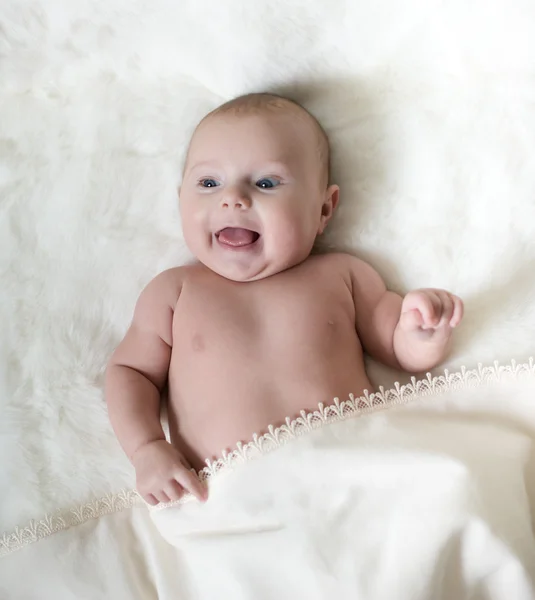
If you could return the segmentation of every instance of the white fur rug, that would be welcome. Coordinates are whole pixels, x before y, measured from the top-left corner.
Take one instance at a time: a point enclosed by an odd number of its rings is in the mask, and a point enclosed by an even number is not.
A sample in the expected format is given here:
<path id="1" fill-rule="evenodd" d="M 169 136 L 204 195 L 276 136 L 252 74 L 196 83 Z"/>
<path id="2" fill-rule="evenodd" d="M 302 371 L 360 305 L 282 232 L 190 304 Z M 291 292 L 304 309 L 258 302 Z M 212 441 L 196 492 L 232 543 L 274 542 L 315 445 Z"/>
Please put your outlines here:
<path id="1" fill-rule="evenodd" d="M 333 142 L 334 178 L 342 187 L 342 204 L 324 244 L 357 253 L 377 267 L 396 291 L 429 285 L 449 288 L 466 300 L 467 313 L 448 367 L 529 358 L 535 348 L 535 4 L 529 0 L 379 0 L 375 1 L 263 0 L 240 2 L 149 0 L 4 0 L 0 5 L 0 402 L 0 490 L 0 532 L 36 516 L 132 485 L 132 474 L 111 433 L 102 397 L 103 370 L 108 356 L 129 322 L 134 302 L 142 286 L 158 271 L 188 259 L 180 231 L 176 193 L 185 146 L 196 121 L 221 101 L 249 91 L 270 90 L 289 94 L 309 107 L 323 123 Z M 372 365 L 375 382 L 389 385 L 397 375 Z"/>

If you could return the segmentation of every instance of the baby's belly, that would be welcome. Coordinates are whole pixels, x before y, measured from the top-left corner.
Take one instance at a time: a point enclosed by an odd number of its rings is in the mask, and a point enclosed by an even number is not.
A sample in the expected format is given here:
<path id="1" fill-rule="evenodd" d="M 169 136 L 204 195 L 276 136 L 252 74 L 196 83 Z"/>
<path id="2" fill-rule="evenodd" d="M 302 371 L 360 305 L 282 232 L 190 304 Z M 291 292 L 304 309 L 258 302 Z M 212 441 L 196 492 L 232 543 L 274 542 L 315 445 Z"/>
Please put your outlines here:
<path id="1" fill-rule="evenodd" d="M 347 399 L 350 394 L 360 396 L 365 389 L 372 389 L 365 371 L 360 343 L 356 343 L 340 344 L 337 351 L 329 356 L 314 355 L 314 351 L 305 346 L 281 352 L 281 356 L 265 355 L 252 347 L 245 353 L 229 351 L 219 356 L 190 356 L 187 361 L 181 360 L 172 361 L 169 376 L 169 422 L 172 441 L 181 449 L 196 469 L 203 468 L 205 460 L 219 457 L 223 451 L 233 449 L 237 443 L 250 441 L 255 433 L 259 435 L 266 432 L 269 425 L 278 426 L 284 423 L 287 417 L 293 419 L 303 411 L 317 410 L 319 403 L 330 404 L 334 398 Z"/>

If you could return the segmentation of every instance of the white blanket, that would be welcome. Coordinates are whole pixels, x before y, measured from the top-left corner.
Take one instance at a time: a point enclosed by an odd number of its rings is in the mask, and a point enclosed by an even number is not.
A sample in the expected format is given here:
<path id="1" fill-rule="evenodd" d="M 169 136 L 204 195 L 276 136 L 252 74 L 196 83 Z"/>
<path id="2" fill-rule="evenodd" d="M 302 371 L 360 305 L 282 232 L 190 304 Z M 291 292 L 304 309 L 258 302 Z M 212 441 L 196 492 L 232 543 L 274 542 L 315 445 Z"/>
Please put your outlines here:
<path id="1" fill-rule="evenodd" d="M 304 103 L 324 124 L 333 146 L 333 179 L 342 186 L 341 207 L 323 245 L 354 252 L 377 267 L 391 287 L 401 292 L 423 285 L 449 288 L 466 299 L 467 313 L 447 368 L 526 359 L 535 352 L 533 333 L 535 329 L 535 135 L 535 6 L 531 0 L 376 0 L 288 0 L 222 1 L 210 0 L 3 0 L 0 4 L 0 524 L 0 532 L 11 532 L 35 519 L 87 503 L 90 510 L 116 507 L 116 499 L 104 503 L 93 500 L 133 486 L 133 474 L 110 429 L 102 396 L 103 371 L 108 356 L 124 332 L 140 289 L 158 271 L 187 260 L 175 202 L 185 145 L 197 120 L 220 102 L 249 91 L 270 90 L 286 93 Z M 6 563 L 28 560 L 65 538 L 61 533 L 6 558 Z M 52 591 L 61 584 L 60 565 L 42 557 L 42 578 Z M 370 363 L 374 383 L 388 387 L 403 376 Z M 94 563 L 96 581 L 103 580 L 115 558 L 102 548 L 102 564 Z M 110 521 L 105 518 L 78 527 L 79 536 Z M 126 566 L 137 559 L 129 554 L 134 536 L 120 554 Z M 16 584 L 10 597 L 23 596 Z M 21 576 L 20 586 L 32 585 Z"/>
<path id="2" fill-rule="evenodd" d="M 535 367 L 533 363 L 515 368 L 515 380 L 507 370 L 464 373 L 326 407 L 273 430 L 206 469 L 210 500 L 203 506 L 189 496 L 176 505 L 149 511 L 144 505 L 120 510 L 119 504 L 134 501 L 131 492 L 102 502 L 100 510 L 86 506 L 62 516 L 67 529 L 17 549 L 16 540 L 23 541 L 24 531 L 16 531 L 0 568 L 1 598 L 38 597 L 42 600 L 107 597 L 150 600 L 237 599 L 302 599 L 351 598 L 411 600 L 452 599 L 531 600 L 535 595 L 535 541 L 531 518 L 535 508 Z M 35 596 L 36 581 L 48 582 Z M 118 512 L 106 515 L 105 504 Z M 30 567 L 31 579 L 23 575 Z"/>

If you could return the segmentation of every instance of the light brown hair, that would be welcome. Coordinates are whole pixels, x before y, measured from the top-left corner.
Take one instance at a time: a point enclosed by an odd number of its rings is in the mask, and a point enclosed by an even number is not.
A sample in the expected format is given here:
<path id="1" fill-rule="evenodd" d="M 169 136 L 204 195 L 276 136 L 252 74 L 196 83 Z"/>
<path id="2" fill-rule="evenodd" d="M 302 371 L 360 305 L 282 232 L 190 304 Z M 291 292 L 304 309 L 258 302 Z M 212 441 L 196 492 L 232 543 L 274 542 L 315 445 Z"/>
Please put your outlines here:
<path id="1" fill-rule="evenodd" d="M 298 103 L 288 98 L 271 93 L 262 92 L 260 93 L 252 93 L 243 95 L 230 100 L 216 108 L 205 116 L 198 125 L 200 125 L 211 117 L 223 114 L 230 114 L 238 116 L 260 113 L 264 111 L 271 111 L 294 110 L 297 114 L 306 118 L 308 122 L 312 125 L 317 135 L 320 164 L 322 165 L 322 178 L 327 188 L 330 178 L 330 146 L 328 137 L 320 123 L 311 113 Z"/>

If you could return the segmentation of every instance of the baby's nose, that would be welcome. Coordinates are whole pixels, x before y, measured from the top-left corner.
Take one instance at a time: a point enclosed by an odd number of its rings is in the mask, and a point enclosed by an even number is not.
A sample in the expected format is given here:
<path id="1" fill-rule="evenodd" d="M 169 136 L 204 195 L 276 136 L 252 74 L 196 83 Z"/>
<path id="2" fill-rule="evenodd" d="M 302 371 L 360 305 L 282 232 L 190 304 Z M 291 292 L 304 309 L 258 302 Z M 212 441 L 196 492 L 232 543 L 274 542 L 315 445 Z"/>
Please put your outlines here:
<path id="1" fill-rule="evenodd" d="M 231 190 L 226 194 L 224 196 L 222 200 L 222 208 L 234 208 L 243 209 L 251 207 L 251 201 L 248 195 L 244 192 L 240 190 L 234 189 L 236 190 Z"/>

